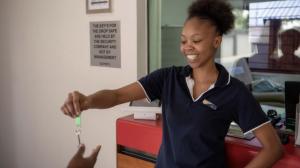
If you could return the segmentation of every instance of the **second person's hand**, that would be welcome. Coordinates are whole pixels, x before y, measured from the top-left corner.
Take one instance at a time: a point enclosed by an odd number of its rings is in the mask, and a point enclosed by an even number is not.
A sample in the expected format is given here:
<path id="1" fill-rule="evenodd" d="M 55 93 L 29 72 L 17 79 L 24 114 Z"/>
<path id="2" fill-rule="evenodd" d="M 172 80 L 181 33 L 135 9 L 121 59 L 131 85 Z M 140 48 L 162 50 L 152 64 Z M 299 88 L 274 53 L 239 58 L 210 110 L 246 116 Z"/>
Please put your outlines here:
<path id="1" fill-rule="evenodd" d="M 73 92 L 68 94 L 68 96 L 65 101 L 61 108 L 61 110 L 64 114 L 73 118 L 74 118 L 80 115 L 80 114 L 83 110 L 87 110 L 88 108 L 88 97 L 81 93 L 77 91 L 75 91 Z"/>
<path id="2" fill-rule="evenodd" d="M 81 144 L 79 147 L 78 151 L 76 153 L 69 162 L 67 168 L 93 168 L 97 160 L 97 157 L 99 152 L 101 148 L 101 146 L 99 145 L 96 147 L 88 157 L 84 157 L 85 148 L 84 144 Z"/>

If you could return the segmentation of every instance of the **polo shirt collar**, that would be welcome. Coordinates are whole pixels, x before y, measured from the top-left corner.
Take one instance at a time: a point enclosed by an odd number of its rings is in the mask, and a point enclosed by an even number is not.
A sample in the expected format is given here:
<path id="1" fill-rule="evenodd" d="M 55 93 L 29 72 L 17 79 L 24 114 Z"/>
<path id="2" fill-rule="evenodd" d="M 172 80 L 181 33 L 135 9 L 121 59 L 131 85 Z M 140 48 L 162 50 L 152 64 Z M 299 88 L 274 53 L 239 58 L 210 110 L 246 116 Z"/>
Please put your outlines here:
<path id="1" fill-rule="evenodd" d="M 215 63 L 217 68 L 219 72 L 219 73 L 215 86 L 218 87 L 223 87 L 227 86 L 230 82 L 231 78 L 230 75 L 226 69 L 221 64 Z"/>
<path id="2" fill-rule="evenodd" d="M 219 72 L 219 74 L 217 80 L 215 84 L 215 87 L 222 87 L 227 86 L 230 82 L 231 78 L 229 73 L 227 71 L 221 64 L 215 63 L 216 66 Z M 179 73 L 182 75 L 185 77 L 186 77 L 190 76 L 192 72 L 192 68 L 188 65 L 184 67 L 183 67 L 182 71 Z"/>

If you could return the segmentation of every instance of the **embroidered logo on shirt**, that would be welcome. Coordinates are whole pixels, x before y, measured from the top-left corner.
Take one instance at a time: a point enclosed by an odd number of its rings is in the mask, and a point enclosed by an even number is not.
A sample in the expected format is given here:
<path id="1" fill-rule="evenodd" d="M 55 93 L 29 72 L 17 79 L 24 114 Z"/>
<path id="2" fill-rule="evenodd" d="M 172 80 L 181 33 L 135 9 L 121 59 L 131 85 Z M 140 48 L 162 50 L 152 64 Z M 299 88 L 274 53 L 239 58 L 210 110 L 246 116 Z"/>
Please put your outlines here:
<path id="1" fill-rule="evenodd" d="M 218 109 L 217 108 L 217 106 L 211 102 L 206 99 L 204 99 L 202 103 L 207 106 L 214 110 Z"/>

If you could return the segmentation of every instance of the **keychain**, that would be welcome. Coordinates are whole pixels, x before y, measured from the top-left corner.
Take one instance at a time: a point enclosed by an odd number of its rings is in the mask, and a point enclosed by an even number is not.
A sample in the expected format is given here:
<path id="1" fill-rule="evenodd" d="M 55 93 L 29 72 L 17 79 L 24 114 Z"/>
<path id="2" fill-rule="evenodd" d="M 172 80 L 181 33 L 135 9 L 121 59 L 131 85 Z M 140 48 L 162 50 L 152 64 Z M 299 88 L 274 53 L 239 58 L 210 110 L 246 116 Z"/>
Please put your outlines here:
<path id="1" fill-rule="evenodd" d="M 75 132 L 76 135 L 78 140 L 78 146 L 80 146 L 81 142 L 80 136 L 81 132 L 81 117 L 79 114 L 79 116 L 75 118 L 76 127 Z"/>

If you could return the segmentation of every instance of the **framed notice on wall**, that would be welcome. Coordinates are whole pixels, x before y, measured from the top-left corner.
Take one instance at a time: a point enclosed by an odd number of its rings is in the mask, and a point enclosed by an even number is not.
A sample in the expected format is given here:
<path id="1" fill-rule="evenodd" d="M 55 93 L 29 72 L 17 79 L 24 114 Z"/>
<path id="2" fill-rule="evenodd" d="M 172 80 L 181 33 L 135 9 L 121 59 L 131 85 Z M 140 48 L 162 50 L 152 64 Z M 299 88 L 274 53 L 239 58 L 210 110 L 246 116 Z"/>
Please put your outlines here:
<path id="1" fill-rule="evenodd" d="M 111 12 L 111 0 L 86 0 L 86 13 L 90 14 L 93 13 L 100 13 Z"/>
<path id="2" fill-rule="evenodd" d="M 120 21 L 102 21 L 100 22 L 90 22 L 90 43 L 91 65 L 94 66 L 100 66 L 116 68 L 121 68 L 121 52 L 120 47 L 121 49 L 120 42 Z"/>

